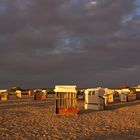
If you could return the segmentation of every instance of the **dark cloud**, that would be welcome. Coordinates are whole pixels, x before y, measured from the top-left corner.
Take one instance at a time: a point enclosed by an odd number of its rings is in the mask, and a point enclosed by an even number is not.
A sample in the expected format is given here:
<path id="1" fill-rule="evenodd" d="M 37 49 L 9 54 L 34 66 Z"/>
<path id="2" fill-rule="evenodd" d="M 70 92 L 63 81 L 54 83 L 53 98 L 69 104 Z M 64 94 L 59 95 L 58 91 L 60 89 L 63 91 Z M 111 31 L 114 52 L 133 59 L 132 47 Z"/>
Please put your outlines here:
<path id="1" fill-rule="evenodd" d="M 139 0 L 119 0 L 115 1 L 111 0 L 48 0 L 42 0 L 0 0 L 0 63 L 1 67 L 0 72 L 0 87 L 3 88 L 18 85 L 22 87 L 42 87 L 53 86 L 56 84 L 76 84 L 81 87 L 89 86 L 87 87 L 104 86 L 119 86 L 123 84 L 130 85 L 138 84 L 139 80 L 139 74 L 138 72 L 140 68 L 139 59 L 140 59 L 139 55 L 140 49 L 139 45 L 140 35 L 140 30 L 139 26 L 140 22 L 140 4 Z"/>

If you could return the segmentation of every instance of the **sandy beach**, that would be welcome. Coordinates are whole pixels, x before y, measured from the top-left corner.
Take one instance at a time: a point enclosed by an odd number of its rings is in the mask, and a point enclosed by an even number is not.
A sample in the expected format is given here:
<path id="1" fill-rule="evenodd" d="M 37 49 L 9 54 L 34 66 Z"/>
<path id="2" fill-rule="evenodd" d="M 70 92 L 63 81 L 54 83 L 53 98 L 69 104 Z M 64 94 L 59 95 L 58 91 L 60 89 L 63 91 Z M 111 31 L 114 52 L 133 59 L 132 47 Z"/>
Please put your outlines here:
<path id="1" fill-rule="evenodd" d="M 79 109 L 78 115 L 74 116 L 61 116 L 55 114 L 54 103 L 54 98 L 50 97 L 45 101 L 33 101 L 30 99 L 25 99 L 6 101 L 0 101 L 0 139 L 3 140 L 62 140 L 60 139 L 69 140 L 101 140 L 105 139 L 110 140 L 140 140 L 140 100 L 135 101 L 126 103 L 121 103 L 110 105 L 108 105 L 104 111 L 98 111 L 84 110 L 83 106 L 84 102 L 81 100 L 78 101 L 78 111 Z"/>

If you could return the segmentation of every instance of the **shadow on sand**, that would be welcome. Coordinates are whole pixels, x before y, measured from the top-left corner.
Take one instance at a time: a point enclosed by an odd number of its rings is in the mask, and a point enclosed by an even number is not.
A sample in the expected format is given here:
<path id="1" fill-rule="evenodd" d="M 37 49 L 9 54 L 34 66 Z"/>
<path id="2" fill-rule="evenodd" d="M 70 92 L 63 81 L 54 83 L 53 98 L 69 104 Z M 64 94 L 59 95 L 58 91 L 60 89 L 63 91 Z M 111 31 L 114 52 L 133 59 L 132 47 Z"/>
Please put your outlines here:
<path id="1" fill-rule="evenodd" d="M 115 133 L 108 134 L 105 132 L 100 133 L 100 132 L 92 134 L 88 136 L 79 137 L 77 140 L 139 140 L 140 139 L 140 135 L 139 130 L 139 129 L 136 130 L 134 130 L 136 131 L 132 133 L 128 132 L 123 133 L 118 135 L 118 134 L 114 132 Z"/>
<path id="2" fill-rule="evenodd" d="M 30 107 L 36 107 L 38 108 L 45 107 L 45 108 L 49 106 L 54 106 L 55 102 L 54 104 L 54 100 L 50 99 L 49 99 L 45 101 L 38 101 L 28 100 L 24 100 L 8 101 L 0 102 L 0 110 L 2 110 L 14 108 Z M 140 104 L 140 100 L 134 100 L 136 101 L 126 102 L 122 102 L 111 104 L 106 105 L 105 109 L 106 108 L 104 111 L 119 109 L 120 108 L 134 106 Z M 85 110 L 84 108 L 80 108 L 78 112 L 78 115 L 87 114 L 89 114 L 93 112 L 97 112 L 98 111 L 90 110 Z M 81 102 L 80 104 L 82 103 L 84 106 L 84 102 Z"/>
<path id="3" fill-rule="evenodd" d="M 140 104 L 140 100 L 133 100 L 135 101 L 127 102 L 122 102 L 110 104 L 106 105 L 105 110 L 103 111 L 115 110 L 121 108 L 133 106 Z M 78 115 L 87 114 L 89 114 L 93 112 L 97 112 L 99 111 L 92 110 L 90 109 L 86 110 L 83 108 L 79 110 Z"/>
<path id="4" fill-rule="evenodd" d="M 0 110 L 3 110 L 15 108 L 30 107 L 37 107 L 38 108 L 45 107 L 45 108 L 54 104 L 53 101 L 47 100 L 49 101 L 32 101 L 26 100 L 22 101 L 24 100 L 12 101 L 13 100 L 10 101 L 0 102 Z"/>
<path id="5" fill-rule="evenodd" d="M 82 110 L 81 108 L 78 112 L 78 115 L 87 114 L 89 114 L 93 112 L 98 112 L 94 110 L 89 109 L 87 110 L 86 110 L 82 108 Z"/>
<path id="6" fill-rule="evenodd" d="M 135 101 L 123 102 L 122 102 L 114 104 L 110 104 L 106 106 L 106 110 L 113 110 L 121 108 L 126 107 L 134 106 L 140 104 L 140 100 L 133 100 Z"/>

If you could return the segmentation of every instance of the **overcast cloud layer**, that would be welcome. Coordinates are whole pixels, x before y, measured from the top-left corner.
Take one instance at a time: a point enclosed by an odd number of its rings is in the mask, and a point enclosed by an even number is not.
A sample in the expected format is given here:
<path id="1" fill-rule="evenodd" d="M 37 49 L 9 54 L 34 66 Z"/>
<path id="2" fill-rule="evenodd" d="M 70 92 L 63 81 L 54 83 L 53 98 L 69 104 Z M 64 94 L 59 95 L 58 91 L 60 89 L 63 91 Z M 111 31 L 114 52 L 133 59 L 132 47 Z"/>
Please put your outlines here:
<path id="1" fill-rule="evenodd" d="M 0 87 L 5 88 L 14 86 L 29 87 L 51 87 L 57 84 L 75 84 L 81 87 L 94 87 L 98 86 L 109 87 L 124 85 L 137 85 L 140 80 L 140 33 L 140 0 L 0 0 Z"/>

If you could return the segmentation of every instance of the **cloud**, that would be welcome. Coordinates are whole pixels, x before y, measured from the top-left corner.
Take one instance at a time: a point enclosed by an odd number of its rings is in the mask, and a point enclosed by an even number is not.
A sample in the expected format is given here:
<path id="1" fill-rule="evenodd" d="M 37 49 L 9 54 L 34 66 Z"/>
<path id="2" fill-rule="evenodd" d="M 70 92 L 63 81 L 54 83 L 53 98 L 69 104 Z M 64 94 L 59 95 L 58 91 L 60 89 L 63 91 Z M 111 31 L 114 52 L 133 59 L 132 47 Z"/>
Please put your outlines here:
<path id="1" fill-rule="evenodd" d="M 139 20 L 139 17 L 138 19 L 136 18 L 140 16 L 140 1 L 138 0 L 134 0 L 134 7 L 133 11 L 129 14 L 122 17 L 122 23 L 125 27 L 125 25 L 130 23 L 131 22 L 136 22 L 134 21 Z"/>
<path id="2" fill-rule="evenodd" d="M 12 0 L 14 1 L 6 0 L 1 0 L 0 9 L 0 65 L 2 66 L 0 70 L 0 76 L 1 88 L 5 87 L 9 87 L 17 85 L 24 87 L 54 86 L 56 84 L 76 84 L 79 86 L 100 86 L 100 84 L 104 86 L 119 86 L 122 78 L 124 83 L 134 85 L 138 80 L 137 73 L 140 65 L 139 62 L 139 53 L 140 49 L 139 45 L 140 35 L 139 23 L 140 19 L 139 14 L 139 0 L 119 0 L 115 1 L 111 0 L 58 0 L 46 0 L 48 1 L 40 0 Z"/>

